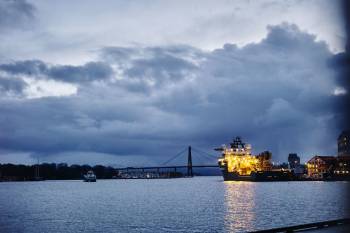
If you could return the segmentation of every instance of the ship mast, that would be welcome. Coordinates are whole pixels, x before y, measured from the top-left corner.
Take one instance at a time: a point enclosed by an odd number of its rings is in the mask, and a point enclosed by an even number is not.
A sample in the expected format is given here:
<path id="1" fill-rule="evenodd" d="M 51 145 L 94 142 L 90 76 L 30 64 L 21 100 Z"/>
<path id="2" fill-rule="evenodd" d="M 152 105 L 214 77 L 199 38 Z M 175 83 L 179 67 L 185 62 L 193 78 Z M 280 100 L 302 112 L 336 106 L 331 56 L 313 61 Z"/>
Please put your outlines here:
<path id="1" fill-rule="evenodd" d="M 35 167 L 35 179 L 39 179 L 40 175 L 39 164 L 39 158 L 37 158 L 37 163 Z"/>

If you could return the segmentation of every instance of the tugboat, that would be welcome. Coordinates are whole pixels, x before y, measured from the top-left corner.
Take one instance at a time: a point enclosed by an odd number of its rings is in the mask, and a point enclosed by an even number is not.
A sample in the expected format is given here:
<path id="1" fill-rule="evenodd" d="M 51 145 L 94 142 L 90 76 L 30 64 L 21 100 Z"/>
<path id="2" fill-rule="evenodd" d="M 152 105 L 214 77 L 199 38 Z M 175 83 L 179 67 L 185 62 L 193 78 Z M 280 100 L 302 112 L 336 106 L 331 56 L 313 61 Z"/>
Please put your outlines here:
<path id="1" fill-rule="evenodd" d="M 236 137 L 230 145 L 230 147 L 223 145 L 222 147 L 214 149 L 217 151 L 222 151 L 222 156 L 218 160 L 218 164 L 221 170 L 223 175 L 224 181 L 288 181 L 292 180 L 292 172 L 288 170 L 280 169 L 273 169 L 272 167 L 271 158 L 272 156 L 270 152 L 268 151 L 263 152 L 256 156 L 251 155 L 251 149 L 252 149 L 250 144 L 243 143 L 240 137 Z"/>
<path id="2" fill-rule="evenodd" d="M 85 176 L 84 174 L 84 182 L 96 182 L 96 176 L 91 169 L 90 172 L 89 170 Z"/>

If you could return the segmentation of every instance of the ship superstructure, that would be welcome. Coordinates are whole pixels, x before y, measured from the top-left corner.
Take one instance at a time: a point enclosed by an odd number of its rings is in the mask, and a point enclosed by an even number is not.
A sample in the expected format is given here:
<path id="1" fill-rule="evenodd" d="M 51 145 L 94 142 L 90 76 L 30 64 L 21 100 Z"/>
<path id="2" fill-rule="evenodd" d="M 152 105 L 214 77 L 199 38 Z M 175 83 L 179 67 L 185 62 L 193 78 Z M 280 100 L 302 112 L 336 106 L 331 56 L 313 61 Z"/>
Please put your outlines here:
<path id="1" fill-rule="evenodd" d="M 92 170 L 88 171 L 86 175 L 84 175 L 84 182 L 96 182 L 96 176 Z"/>
<path id="2" fill-rule="evenodd" d="M 222 151 L 222 156 L 218 160 L 219 167 L 221 168 L 223 174 L 224 180 L 238 180 L 257 181 L 280 180 L 286 180 L 292 174 L 288 174 L 288 171 L 276 170 L 272 170 L 271 153 L 267 151 L 263 152 L 256 156 L 252 155 L 252 148 L 250 144 L 243 143 L 240 137 L 236 137 L 230 145 L 229 148 L 225 145 L 214 150 Z"/>

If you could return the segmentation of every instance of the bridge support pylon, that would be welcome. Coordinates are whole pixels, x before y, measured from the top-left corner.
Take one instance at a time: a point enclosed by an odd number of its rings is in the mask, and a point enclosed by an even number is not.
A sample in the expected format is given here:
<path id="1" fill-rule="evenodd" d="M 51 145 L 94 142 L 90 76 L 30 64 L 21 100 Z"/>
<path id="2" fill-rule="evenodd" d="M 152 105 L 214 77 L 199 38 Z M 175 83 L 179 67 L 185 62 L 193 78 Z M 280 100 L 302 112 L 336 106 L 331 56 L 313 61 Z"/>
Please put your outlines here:
<path id="1" fill-rule="evenodd" d="M 191 146 L 189 146 L 188 149 L 188 157 L 187 172 L 187 176 L 192 177 L 193 177 L 192 162 Z"/>

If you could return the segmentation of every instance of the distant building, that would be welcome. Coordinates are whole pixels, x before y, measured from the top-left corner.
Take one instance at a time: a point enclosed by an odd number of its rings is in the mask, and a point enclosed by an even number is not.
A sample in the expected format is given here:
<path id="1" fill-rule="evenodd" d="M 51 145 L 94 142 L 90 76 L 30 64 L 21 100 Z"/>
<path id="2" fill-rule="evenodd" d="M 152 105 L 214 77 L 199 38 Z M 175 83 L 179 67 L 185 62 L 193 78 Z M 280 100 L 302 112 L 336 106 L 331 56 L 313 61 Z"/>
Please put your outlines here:
<path id="1" fill-rule="evenodd" d="M 299 167 L 300 163 L 300 157 L 295 153 L 290 153 L 288 157 L 288 164 L 290 169 L 294 169 L 298 167 Z"/>
<path id="2" fill-rule="evenodd" d="M 306 172 L 306 170 L 305 165 L 301 165 L 300 162 L 300 157 L 295 153 L 290 153 L 288 157 L 288 168 L 291 169 L 291 170 L 296 178 L 302 178 Z"/>
<path id="3" fill-rule="evenodd" d="M 330 174 L 332 174 L 335 169 L 337 162 L 337 158 L 333 156 L 318 156 L 316 155 L 307 162 L 308 177 L 317 179 L 321 179 Z"/>
<path id="4" fill-rule="evenodd" d="M 334 171 L 334 175 L 339 178 L 342 177 L 349 177 L 350 175 L 350 156 L 338 156 L 337 158 L 336 165 Z"/>
<path id="5" fill-rule="evenodd" d="M 338 156 L 350 156 L 350 131 L 348 130 L 344 130 L 339 136 L 337 142 L 338 140 Z"/>

